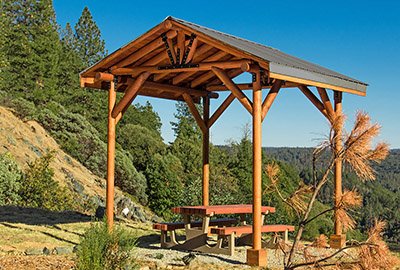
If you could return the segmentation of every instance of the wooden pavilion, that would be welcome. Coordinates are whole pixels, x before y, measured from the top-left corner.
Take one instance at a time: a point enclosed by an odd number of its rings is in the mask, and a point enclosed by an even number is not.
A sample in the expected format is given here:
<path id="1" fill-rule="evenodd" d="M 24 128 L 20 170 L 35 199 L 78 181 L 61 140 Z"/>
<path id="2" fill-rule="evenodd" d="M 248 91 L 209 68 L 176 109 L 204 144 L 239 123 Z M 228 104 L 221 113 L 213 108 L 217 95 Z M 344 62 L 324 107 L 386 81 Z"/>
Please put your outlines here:
<path id="1" fill-rule="evenodd" d="M 202 200 L 204 205 L 209 205 L 209 130 L 220 116 L 236 98 L 252 117 L 253 161 L 253 247 L 247 251 L 247 263 L 253 265 L 265 265 L 265 252 L 261 245 L 261 200 L 262 148 L 261 137 L 262 123 L 279 92 L 284 88 L 298 88 L 329 121 L 342 109 L 342 93 L 349 93 L 365 97 L 367 84 L 325 68 L 292 56 L 275 49 L 172 17 L 167 17 L 164 21 L 136 39 L 109 55 L 80 74 L 80 86 L 108 90 L 108 136 L 107 185 L 106 213 L 109 226 L 113 226 L 115 135 L 117 124 L 136 96 L 140 95 L 186 102 L 203 134 Z M 337 161 L 334 172 L 335 190 L 335 204 L 340 199 L 342 191 L 342 163 Z M 342 226 L 335 216 L 335 234 L 331 236 L 331 247 L 342 247 L 345 242 L 345 237 L 342 233 Z M 230 93 L 213 114 L 210 114 L 210 101 L 219 97 L 218 91 L 230 91 Z M 244 72 L 252 73 L 252 82 L 237 84 L 232 80 Z M 124 92 L 122 99 L 116 104 L 116 92 Z M 331 103 L 327 89 L 333 90 L 334 104 Z M 199 112 L 194 104 L 203 103 L 203 111 Z M 243 92 L 247 90 L 252 91 L 252 101 Z M 262 92 L 265 88 L 269 92 L 262 101 Z M 337 135 L 336 152 L 341 144 Z M 316 87 L 317 96 L 309 87 Z"/>

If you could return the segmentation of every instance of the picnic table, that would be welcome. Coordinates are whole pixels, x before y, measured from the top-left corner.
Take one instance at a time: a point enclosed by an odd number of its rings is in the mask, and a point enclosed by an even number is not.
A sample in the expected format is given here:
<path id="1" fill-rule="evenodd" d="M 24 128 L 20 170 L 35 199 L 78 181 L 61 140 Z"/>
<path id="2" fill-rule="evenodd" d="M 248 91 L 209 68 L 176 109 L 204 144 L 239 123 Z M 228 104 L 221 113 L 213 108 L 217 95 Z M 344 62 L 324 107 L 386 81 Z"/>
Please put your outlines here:
<path id="1" fill-rule="evenodd" d="M 248 204 L 240 204 L 236 205 L 222 205 L 200 206 L 185 206 L 172 208 L 172 213 L 181 214 L 183 218 L 183 222 L 166 223 L 157 223 L 153 225 L 153 228 L 161 231 L 161 248 L 170 248 L 184 250 L 194 250 L 207 253 L 211 253 L 233 255 L 235 246 L 235 238 L 242 237 L 247 242 L 251 241 L 252 227 L 244 222 L 243 215 L 252 213 L 252 205 Z M 295 230 L 293 226 L 283 225 L 263 225 L 262 232 L 285 232 L 285 238 L 287 238 L 287 232 Z M 264 221 L 265 215 L 275 212 L 275 208 L 270 206 L 262 206 L 262 216 Z M 177 240 L 176 233 L 177 229 L 185 229 L 185 240 L 181 242 Z M 217 215 L 239 215 L 241 219 L 233 218 L 228 218 L 212 219 Z M 209 241 L 210 236 L 216 236 L 217 239 L 216 244 L 210 244 Z M 193 217 L 197 217 L 197 220 L 192 220 Z"/>

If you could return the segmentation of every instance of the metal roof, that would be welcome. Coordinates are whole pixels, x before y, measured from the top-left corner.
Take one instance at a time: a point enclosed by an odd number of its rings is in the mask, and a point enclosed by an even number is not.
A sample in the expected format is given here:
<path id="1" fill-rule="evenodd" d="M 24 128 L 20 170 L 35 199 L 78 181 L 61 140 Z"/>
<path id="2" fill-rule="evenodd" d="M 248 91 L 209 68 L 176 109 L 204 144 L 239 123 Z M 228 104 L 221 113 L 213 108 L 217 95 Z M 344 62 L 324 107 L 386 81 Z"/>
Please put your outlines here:
<path id="1" fill-rule="evenodd" d="M 327 84 L 333 85 L 358 91 L 365 95 L 367 84 L 355 79 L 315 64 L 290 55 L 271 47 L 260 44 L 231 35 L 224 33 L 176 18 L 170 16 L 165 19 L 167 20 L 171 20 L 195 30 L 214 39 L 240 50 L 244 52 L 262 59 L 269 63 L 269 71 L 274 73 Z"/>

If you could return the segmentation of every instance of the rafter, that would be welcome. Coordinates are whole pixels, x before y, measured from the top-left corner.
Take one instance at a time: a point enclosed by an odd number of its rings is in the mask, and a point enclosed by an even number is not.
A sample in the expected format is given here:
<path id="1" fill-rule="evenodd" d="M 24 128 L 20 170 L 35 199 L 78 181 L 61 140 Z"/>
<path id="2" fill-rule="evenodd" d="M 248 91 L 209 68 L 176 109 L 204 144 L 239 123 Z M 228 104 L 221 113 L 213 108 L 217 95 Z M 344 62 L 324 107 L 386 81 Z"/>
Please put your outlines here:
<path id="1" fill-rule="evenodd" d="M 177 63 L 182 64 L 185 52 L 185 34 L 183 31 L 179 31 L 177 37 Z"/>
<path id="2" fill-rule="evenodd" d="M 230 91 L 226 86 L 222 84 L 217 84 L 219 85 L 208 85 L 206 88 L 207 91 Z M 252 83 L 243 83 L 239 84 L 235 84 L 242 90 L 251 90 L 252 88 Z M 298 87 L 298 84 L 294 83 L 286 82 L 285 81 L 281 87 L 281 88 L 285 88 Z M 262 85 L 262 89 L 268 89 L 272 88 L 273 84 L 268 84 L 270 85 Z"/>
<path id="3" fill-rule="evenodd" d="M 137 95 L 141 87 L 150 75 L 150 73 L 146 72 L 144 72 L 138 76 L 134 83 L 131 84 L 126 90 L 124 95 L 120 101 L 114 107 L 111 114 L 113 118 L 116 118 L 124 109 L 126 107 L 130 105 Z"/>
<path id="4" fill-rule="evenodd" d="M 234 78 L 238 76 L 244 72 L 240 69 L 233 69 L 226 72 L 228 74 L 229 78 L 233 79 Z M 207 85 L 213 85 L 222 83 L 220 79 L 219 78 L 215 78 L 215 79 L 207 83 Z M 231 91 L 229 90 L 231 89 L 229 89 L 225 86 L 227 90 Z"/>
<path id="5" fill-rule="evenodd" d="M 264 100 L 263 104 L 262 105 L 262 119 L 263 121 L 268 112 L 280 90 L 282 85 L 283 85 L 283 81 L 279 80 L 275 80 L 275 81 L 272 87 Z"/>
<path id="6" fill-rule="evenodd" d="M 124 67 L 131 64 L 139 59 L 148 53 L 160 47 L 164 44 L 163 38 L 159 37 L 154 40 L 145 46 L 141 48 L 127 57 L 123 60 L 114 65 L 115 68 L 115 66 L 120 67 Z M 170 39 L 174 38 L 177 34 L 176 30 L 171 30 L 166 33 L 166 38 Z"/>
<path id="7" fill-rule="evenodd" d="M 253 109 L 252 107 L 252 103 L 247 97 L 236 85 L 227 74 L 225 71 L 217 67 L 212 67 L 212 70 L 217 76 L 231 91 L 235 96 L 250 113 L 252 114 Z"/>
<path id="8" fill-rule="evenodd" d="M 209 119 L 208 124 L 209 129 L 218 119 L 222 114 L 229 106 L 233 101 L 234 101 L 235 97 L 233 93 L 230 93 L 226 99 L 223 102 Z"/>
<path id="9" fill-rule="evenodd" d="M 207 127 L 201 116 L 196 107 L 193 101 L 191 96 L 185 93 L 181 95 L 187 104 L 192 114 L 198 125 L 204 134 L 207 130 Z"/>
<path id="10" fill-rule="evenodd" d="M 191 46 L 188 46 L 187 50 L 189 50 L 185 53 L 187 56 L 187 57 L 184 62 L 185 63 L 190 63 L 194 56 L 198 45 L 198 39 L 196 38 L 195 37 Z"/>
<path id="11" fill-rule="evenodd" d="M 304 85 L 300 85 L 299 88 L 303 93 L 314 105 L 329 121 L 330 118 L 323 104 L 311 91 L 308 87 Z"/>

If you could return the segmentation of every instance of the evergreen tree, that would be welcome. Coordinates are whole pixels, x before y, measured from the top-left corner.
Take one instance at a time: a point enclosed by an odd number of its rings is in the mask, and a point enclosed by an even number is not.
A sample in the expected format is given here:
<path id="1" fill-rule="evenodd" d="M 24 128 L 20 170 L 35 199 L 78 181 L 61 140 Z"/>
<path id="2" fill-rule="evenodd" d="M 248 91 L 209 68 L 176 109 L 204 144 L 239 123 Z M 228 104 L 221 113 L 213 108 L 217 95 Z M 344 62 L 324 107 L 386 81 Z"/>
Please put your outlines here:
<path id="1" fill-rule="evenodd" d="M 100 30 L 93 19 L 92 15 L 87 7 L 85 7 L 82 12 L 81 16 L 79 20 L 75 26 L 76 36 L 76 49 L 85 66 L 88 67 L 92 65 L 104 57 L 107 53 L 105 49 L 105 43 L 101 36 Z"/>
<path id="2" fill-rule="evenodd" d="M 67 23 L 65 29 L 62 30 L 60 34 L 61 44 L 61 48 L 62 48 L 60 56 L 59 73 L 59 89 L 63 92 L 73 92 L 68 90 L 73 90 L 75 93 L 76 88 L 79 88 L 79 78 L 78 74 L 83 68 L 83 63 L 77 52 L 74 49 L 76 41 L 74 32 L 69 23 Z"/>
<path id="3" fill-rule="evenodd" d="M 38 103 L 45 101 L 54 93 L 57 82 L 58 66 L 60 45 L 54 9 L 51 0 L 36 1 L 34 0 L 17 0 L 4 3 L 3 10 L 3 14 L 8 17 L 6 44 L 3 48 L 7 58 L 8 67 L 5 75 L 8 89 L 19 93 Z"/>

